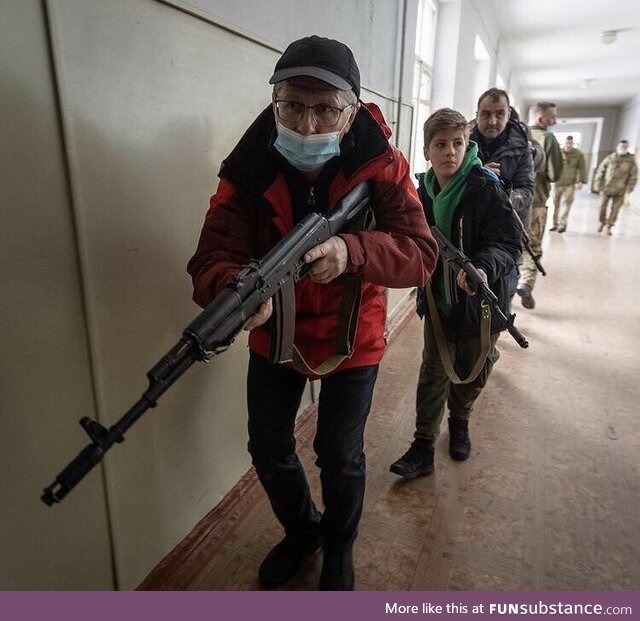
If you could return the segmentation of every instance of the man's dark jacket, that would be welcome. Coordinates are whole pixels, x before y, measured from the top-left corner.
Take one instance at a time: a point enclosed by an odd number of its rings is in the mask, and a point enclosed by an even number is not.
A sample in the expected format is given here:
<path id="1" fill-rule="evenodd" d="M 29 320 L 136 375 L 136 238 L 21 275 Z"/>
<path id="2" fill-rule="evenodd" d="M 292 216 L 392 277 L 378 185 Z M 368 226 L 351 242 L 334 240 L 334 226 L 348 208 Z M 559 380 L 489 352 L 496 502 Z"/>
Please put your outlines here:
<path id="1" fill-rule="evenodd" d="M 497 296 L 501 310 L 508 316 L 510 296 L 508 284 L 508 275 L 514 269 L 519 251 L 520 234 L 514 220 L 508 197 L 499 185 L 496 175 L 480 167 L 470 170 L 466 189 L 454 212 L 451 229 L 451 242 L 469 258 L 476 268 L 481 268 L 486 272 L 490 288 Z M 458 302 L 454 302 L 451 314 L 442 321 L 448 340 L 454 341 L 458 339 L 480 335 L 480 295 L 469 296 L 458 287 Z M 425 189 L 423 180 L 420 180 L 418 191 L 429 226 L 435 225 L 432 201 Z M 418 290 L 418 314 L 423 316 L 427 309 L 423 288 Z M 494 333 L 505 329 L 505 323 L 493 314 L 490 332 Z M 432 280 L 439 278 L 443 268 L 440 260 Z"/>
<path id="2" fill-rule="evenodd" d="M 503 132 L 491 143 L 487 143 L 474 123 L 469 138 L 478 144 L 478 155 L 483 163 L 494 162 L 500 163 L 500 176 L 504 183 L 516 211 L 525 225 L 529 223 L 535 185 L 535 177 L 533 165 L 533 160 L 524 124 L 520 122 L 516 112 L 512 109 L 510 118 Z"/>

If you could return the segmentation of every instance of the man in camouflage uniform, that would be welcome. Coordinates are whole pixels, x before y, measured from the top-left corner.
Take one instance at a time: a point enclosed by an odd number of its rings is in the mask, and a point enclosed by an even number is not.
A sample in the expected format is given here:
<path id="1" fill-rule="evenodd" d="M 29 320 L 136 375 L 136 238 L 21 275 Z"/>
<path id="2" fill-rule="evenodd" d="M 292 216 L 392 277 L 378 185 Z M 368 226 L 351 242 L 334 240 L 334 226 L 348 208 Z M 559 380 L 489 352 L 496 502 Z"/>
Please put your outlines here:
<path id="1" fill-rule="evenodd" d="M 536 173 L 531 224 L 528 230 L 531 248 L 538 257 L 542 256 L 542 241 L 545 229 L 547 217 L 547 209 L 546 204 L 550 194 L 551 183 L 557 181 L 561 176 L 563 165 L 561 149 L 556 139 L 548 128 L 556 124 L 557 114 L 555 103 L 539 101 L 530 109 L 529 120 L 533 139 L 542 145 L 546 156 L 546 165 L 545 169 Z M 537 269 L 531 257 L 526 252 L 523 257 L 520 280 L 517 290 L 524 308 L 534 309 L 535 303 L 532 293 L 537 276 Z"/>
<path id="2" fill-rule="evenodd" d="M 552 231 L 565 232 L 569 215 L 574 199 L 576 189 L 580 190 L 587 181 L 586 176 L 586 166 L 583 152 L 579 149 L 574 147 L 574 141 L 572 136 L 567 136 L 562 154 L 563 160 L 562 174 L 554 186 L 553 197 L 554 207 Z M 560 216 L 561 203 L 564 203 L 564 210 Z"/>
<path id="3" fill-rule="evenodd" d="M 609 155 L 601 162 L 597 170 L 594 187 L 601 194 L 602 198 L 600 209 L 600 222 L 597 232 L 601 232 L 607 225 L 607 236 L 611 234 L 626 193 L 633 191 L 637 178 L 637 167 L 634 155 L 628 153 L 628 140 L 621 140 L 617 146 L 616 152 Z M 607 218 L 607 207 L 611 200 L 611 210 Z"/>

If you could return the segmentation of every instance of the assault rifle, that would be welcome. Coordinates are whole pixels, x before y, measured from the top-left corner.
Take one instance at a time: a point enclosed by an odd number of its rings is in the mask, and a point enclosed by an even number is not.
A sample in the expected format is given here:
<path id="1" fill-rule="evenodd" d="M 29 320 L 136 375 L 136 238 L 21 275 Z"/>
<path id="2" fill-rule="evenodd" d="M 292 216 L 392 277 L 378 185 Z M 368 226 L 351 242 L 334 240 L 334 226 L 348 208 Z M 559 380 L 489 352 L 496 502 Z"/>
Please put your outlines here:
<path id="1" fill-rule="evenodd" d="M 294 312 L 293 285 L 309 273 L 310 265 L 302 260 L 306 252 L 336 234 L 363 214 L 370 203 L 370 194 L 367 182 L 362 182 L 343 198 L 331 212 L 326 215 L 311 213 L 261 259 L 251 261 L 184 331 L 181 339 L 147 374 L 149 386 L 140 399 L 109 429 L 88 417 L 83 417 L 79 422 L 92 441 L 56 477 L 54 483 L 44 489 L 41 500 L 49 506 L 61 501 L 102 458 L 113 445 L 124 441 L 124 434 L 148 409 L 156 406 L 158 398 L 196 361 L 208 361 L 228 348 L 247 321 L 264 302 L 275 296 L 276 306 L 287 312 Z M 287 357 L 272 349 L 270 357 L 279 361 L 285 361 Z"/>
<path id="2" fill-rule="evenodd" d="M 499 306 L 498 299 L 476 268 L 467 256 L 450 242 L 438 227 L 432 225 L 431 232 L 439 245 L 441 257 L 445 263 L 463 270 L 474 291 L 479 294 L 483 302 L 489 306 L 493 312 L 506 322 L 506 328 L 509 333 L 522 348 L 527 348 L 529 344 L 525 337 L 514 325 L 515 313 L 505 316 Z"/>
<path id="3" fill-rule="evenodd" d="M 512 213 L 521 235 L 521 246 L 527 251 L 534 263 L 536 268 L 541 274 L 542 276 L 546 276 L 546 272 L 539 259 L 540 255 L 535 254 L 530 245 L 530 239 L 526 231 L 526 229 L 519 215 L 512 204 L 511 206 Z"/>

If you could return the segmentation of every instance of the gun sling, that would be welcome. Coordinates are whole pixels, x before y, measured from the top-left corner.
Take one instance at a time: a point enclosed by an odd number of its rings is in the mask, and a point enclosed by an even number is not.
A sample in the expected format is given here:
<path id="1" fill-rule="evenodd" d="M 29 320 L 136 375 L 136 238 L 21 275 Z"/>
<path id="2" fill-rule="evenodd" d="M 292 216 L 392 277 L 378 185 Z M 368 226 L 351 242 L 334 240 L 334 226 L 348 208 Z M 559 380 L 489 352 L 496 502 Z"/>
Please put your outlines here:
<path id="1" fill-rule="evenodd" d="M 336 341 L 336 352 L 313 369 L 304 358 L 294 343 L 295 329 L 295 299 L 293 283 L 290 287 L 284 287 L 275 295 L 273 317 L 270 327 L 270 346 L 269 361 L 276 363 L 288 363 L 298 372 L 308 375 L 323 376 L 335 370 L 341 362 L 352 355 L 358 322 L 362 291 L 362 278 L 352 277 L 347 279 L 343 286 L 341 305 L 337 318 Z M 349 228 L 349 232 L 375 229 L 375 217 L 371 209 L 367 209 Z"/>
<path id="2" fill-rule="evenodd" d="M 432 290 L 430 283 L 427 283 L 426 289 L 429 311 L 431 319 L 436 343 L 440 359 L 444 369 L 451 382 L 455 384 L 466 384 L 471 382 L 476 379 L 483 367 L 491 347 L 490 337 L 491 317 L 491 310 L 488 304 L 483 301 L 481 303 L 481 324 L 480 339 L 481 345 L 479 354 L 473 367 L 465 379 L 460 379 L 455 370 L 449 352 L 446 339 L 439 316 Z"/>

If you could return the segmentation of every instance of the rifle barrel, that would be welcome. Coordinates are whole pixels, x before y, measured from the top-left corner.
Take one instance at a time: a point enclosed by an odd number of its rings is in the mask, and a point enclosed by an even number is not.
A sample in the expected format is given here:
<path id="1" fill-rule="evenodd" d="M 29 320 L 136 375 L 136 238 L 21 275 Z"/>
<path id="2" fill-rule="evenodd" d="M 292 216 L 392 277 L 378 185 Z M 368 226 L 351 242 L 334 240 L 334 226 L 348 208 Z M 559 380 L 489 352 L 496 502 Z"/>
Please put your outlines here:
<path id="1" fill-rule="evenodd" d="M 123 441 L 125 432 L 150 408 L 155 407 L 158 399 L 196 360 L 205 361 L 231 344 L 248 318 L 256 312 L 262 302 L 270 298 L 287 283 L 297 282 L 309 272 L 302 258 L 306 252 L 338 232 L 362 213 L 371 200 L 368 182 L 362 182 L 347 194 L 328 215 L 311 213 L 260 260 L 251 262 L 185 329 L 179 342 L 156 363 L 147 374 L 149 386 L 140 399 L 108 430 L 97 422 L 85 417 L 79 422 L 92 441 L 56 476 L 53 483 L 42 491 L 41 500 L 49 506 L 61 501 L 103 458 L 106 452 L 115 444 Z"/>

